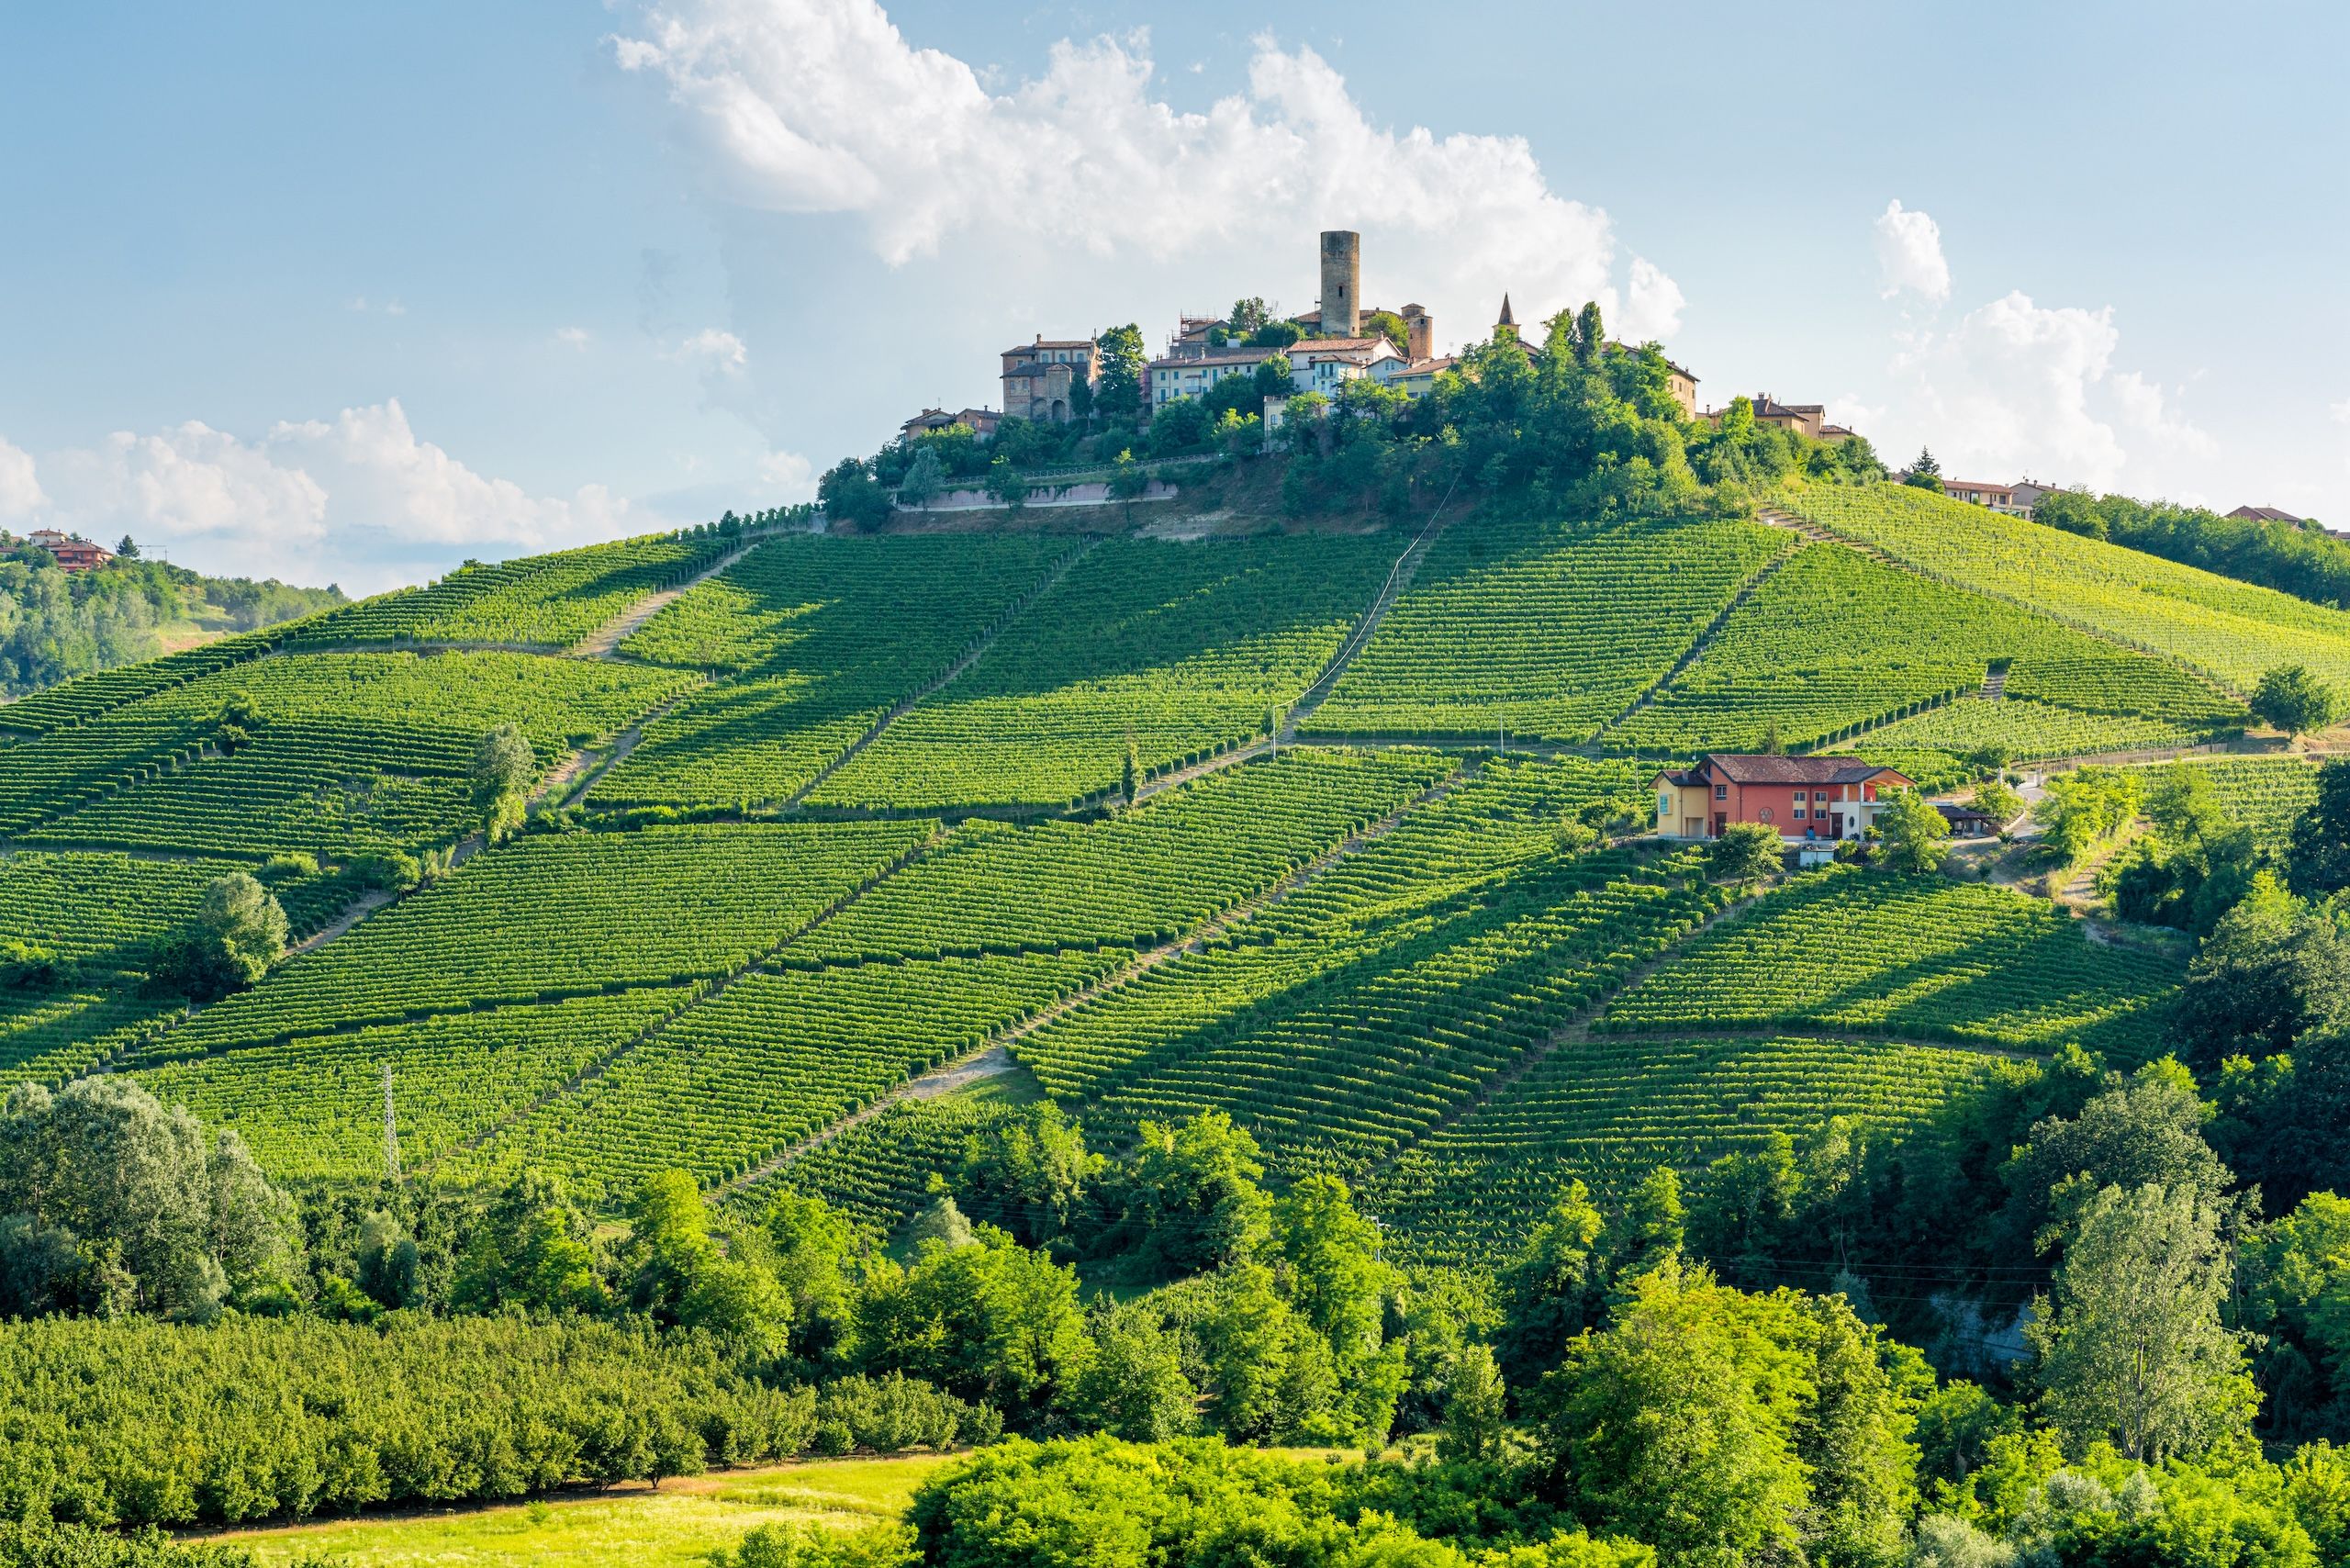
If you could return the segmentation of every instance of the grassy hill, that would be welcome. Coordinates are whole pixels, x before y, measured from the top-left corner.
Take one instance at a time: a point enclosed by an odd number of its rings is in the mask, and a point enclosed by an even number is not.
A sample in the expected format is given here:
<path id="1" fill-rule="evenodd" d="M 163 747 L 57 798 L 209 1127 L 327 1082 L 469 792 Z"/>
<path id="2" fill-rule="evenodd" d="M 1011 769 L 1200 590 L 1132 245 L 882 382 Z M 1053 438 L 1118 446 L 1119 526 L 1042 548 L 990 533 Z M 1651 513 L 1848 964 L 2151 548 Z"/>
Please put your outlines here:
<path id="1" fill-rule="evenodd" d="M 1214 533 L 1193 541 L 1013 532 L 848 537 L 699 531 L 467 570 L 437 584 L 64 684 L 0 710 L 0 935 L 69 957 L 70 984 L 0 993 L 0 1082 L 121 1070 L 244 1136 L 274 1175 L 362 1182 L 382 1171 L 386 1070 L 408 1174 L 469 1183 L 537 1165 L 600 1193 L 671 1166 L 727 1194 L 789 1182 L 887 1229 L 970 1131 L 1044 1092 L 1113 1142 L 1147 1121 L 1223 1108 L 1256 1133 L 1278 1177 L 1333 1170 L 1365 1186 L 1412 1256 L 1456 1260 L 1514 1242 L 1570 1175 L 1598 1184 L 1851 1114 L 1899 1133 L 2009 1058 L 2081 1046 L 2122 1064 L 2157 1054 L 2179 964 L 2165 947 L 2091 942 L 2065 911 L 2006 888 L 1840 870 L 1802 878 L 1749 905 L 1704 882 L 1690 849 L 1586 840 L 1574 820 L 1643 823 L 1653 766 L 1710 748 L 1855 748 L 1946 778 L 1981 744 L 2049 757 L 2190 745 L 2244 730 L 2244 691 L 2284 661 L 2350 688 L 2350 614 L 1909 490 L 1816 485 L 1785 498 L 1785 522 L 1456 519 L 1417 551 L 1418 518 L 1373 533 Z M 193 1012 L 143 993 L 150 950 L 232 868 L 263 870 L 300 935 L 330 935 L 245 992 Z M 465 771 L 481 734 L 510 722 L 532 746 L 533 819 L 517 837 L 485 847 Z M 2308 791 L 2293 764 L 2203 763 L 2270 835 Z M 945 1098 L 890 1099 L 910 1079 L 980 1053 L 1007 1069 Z M 366 869 L 386 855 L 454 868 L 403 891 Z"/>

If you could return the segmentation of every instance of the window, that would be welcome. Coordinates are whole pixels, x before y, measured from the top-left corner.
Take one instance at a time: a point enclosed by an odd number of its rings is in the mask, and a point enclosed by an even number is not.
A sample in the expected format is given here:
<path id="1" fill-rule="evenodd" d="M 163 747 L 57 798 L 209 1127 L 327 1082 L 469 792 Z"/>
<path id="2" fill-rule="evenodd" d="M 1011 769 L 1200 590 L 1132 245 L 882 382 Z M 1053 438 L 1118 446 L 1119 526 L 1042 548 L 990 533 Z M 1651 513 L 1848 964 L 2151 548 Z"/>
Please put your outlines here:
<path id="1" fill-rule="evenodd" d="M 1793 819 L 1796 821 L 1803 821 L 1807 819 L 1807 808 L 1801 805 L 1796 805 L 1793 810 Z"/>
<path id="2" fill-rule="evenodd" d="M 1793 799 L 1799 805 L 1807 801 L 1807 792 L 1799 789 L 1794 792 Z"/>
<path id="3" fill-rule="evenodd" d="M 1718 800 L 1727 800 L 1729 792 L 1727 784 L 1717 784 L 1714 788 L 1714 797 Z"/>
<path id="4" fill-rule="evenodd" d="M 1670 793 L 1660 792 L 1658 799 L 1658 812 L 1660 818 L 1669 817 L 1672 813 L 1673 802 Z"/>

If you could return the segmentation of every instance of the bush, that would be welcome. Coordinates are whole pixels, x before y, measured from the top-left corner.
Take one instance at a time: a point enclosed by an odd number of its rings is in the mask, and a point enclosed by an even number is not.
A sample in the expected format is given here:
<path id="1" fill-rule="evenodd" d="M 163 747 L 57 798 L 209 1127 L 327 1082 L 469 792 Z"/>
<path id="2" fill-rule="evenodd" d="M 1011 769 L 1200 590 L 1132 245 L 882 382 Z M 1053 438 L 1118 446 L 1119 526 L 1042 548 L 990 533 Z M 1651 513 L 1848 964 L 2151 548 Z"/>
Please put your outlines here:
<path id="1" fill-rule="evenodd" d="M 1738 882 L 1751 881 L 1779 868 L 1784 846 L 1778 832 L 1767 823 L 1730 823 L 1707 846 L 1707 873 L 1715 881 Z"/>

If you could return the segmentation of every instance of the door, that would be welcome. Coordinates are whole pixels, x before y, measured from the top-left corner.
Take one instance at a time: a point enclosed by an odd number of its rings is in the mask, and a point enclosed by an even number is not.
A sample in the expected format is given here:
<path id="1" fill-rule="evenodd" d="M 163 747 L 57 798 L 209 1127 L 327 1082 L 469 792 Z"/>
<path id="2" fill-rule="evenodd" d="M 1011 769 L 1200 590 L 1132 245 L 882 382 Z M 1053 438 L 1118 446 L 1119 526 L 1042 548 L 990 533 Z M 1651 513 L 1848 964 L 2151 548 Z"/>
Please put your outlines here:
<path id="1" fill-rule="evenodd" d="M 1840 812 L 1832 814 L 1831 819 L 1832 836 L 1841 839 L 1844 836 L 1844 815 Z"/>
<path id="2" fill-rule="evenodd" d="M 1719 837 L 1725 830 L 1728 823 L 1727 814 L 1722 812 L 1716 812 L 1713 818 L 1712 835 Z"/>
<path id="3" fill-rule="evenodd" d="M 1705 836 L 1705 823 L 1702 817 L 1692 816 L 1684 818 L 1683 835 L 1693 839 Z"/>

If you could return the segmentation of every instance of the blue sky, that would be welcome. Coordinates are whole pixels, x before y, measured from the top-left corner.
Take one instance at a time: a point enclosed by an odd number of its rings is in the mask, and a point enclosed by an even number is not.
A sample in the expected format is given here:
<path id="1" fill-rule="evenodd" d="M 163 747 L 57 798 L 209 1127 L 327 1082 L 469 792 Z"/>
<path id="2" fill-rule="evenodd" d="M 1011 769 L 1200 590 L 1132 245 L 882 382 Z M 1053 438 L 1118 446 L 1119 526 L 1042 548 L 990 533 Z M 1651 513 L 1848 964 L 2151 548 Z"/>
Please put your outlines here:
<path id="1" fill-rule="evenodd" d="M 1134 319 L 1158 341 L 1178 313 L 1254 293 L 1308 308 L 1316 229 L 1362 230 L 1368 297 L 1430 306 L 1443 342 L 1481 333 L 1505 286 L 1523 319 L 1600 296 L 1619 330 L 1659 335 L 1715 402 L 1740 391 L 1825 403 L 1898 457 L 1929 442 L 1960 476 L 2081 482 L 2220 505 L 2263 501 L 2350 526 L 2350 114 L 2331 72 L 2350 53 L 2350 11 L 2337 6 L 1616 6 L 1263 7 L 680 0 L 664 6 L 527 0 L 408 4 L 19 6 L 0 50 L 0 523 L 132 532 L 188 565 L 376 589 L 448 566 L 804 497 L 823 465 L 877 444 L 920 405 L 993 401 L 996 349 Z"/>

